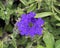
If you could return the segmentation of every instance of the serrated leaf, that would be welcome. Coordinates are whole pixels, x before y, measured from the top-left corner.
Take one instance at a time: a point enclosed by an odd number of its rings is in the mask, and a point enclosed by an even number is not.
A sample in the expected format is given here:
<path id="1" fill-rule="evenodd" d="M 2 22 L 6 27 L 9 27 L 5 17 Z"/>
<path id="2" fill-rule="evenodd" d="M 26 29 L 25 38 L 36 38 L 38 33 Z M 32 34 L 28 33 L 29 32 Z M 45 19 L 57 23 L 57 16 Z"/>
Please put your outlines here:
<path id="1" fill-rule="evenodd" d="M 47 48 L 53 48 L 54 46 L 54 37 L 51 33 L 47 32 L 45 32 L 43 38 L 44 43 L 45 41 L 46 47 Z"/>
<path id="2" fill-rule="evenodd" d="M 55 44 L 55 48 L 60 48 L 60 40 L 57 40 Z"/>
<path id="3" fill-rule="evenodd" d="M 44 12 L 40 13 L 37 13 L 35 17 L 36 18 L 42 17 L 40 18 L 45 17 L 46 17 L 53 14 L 51 13 L 53 12 Z"/>

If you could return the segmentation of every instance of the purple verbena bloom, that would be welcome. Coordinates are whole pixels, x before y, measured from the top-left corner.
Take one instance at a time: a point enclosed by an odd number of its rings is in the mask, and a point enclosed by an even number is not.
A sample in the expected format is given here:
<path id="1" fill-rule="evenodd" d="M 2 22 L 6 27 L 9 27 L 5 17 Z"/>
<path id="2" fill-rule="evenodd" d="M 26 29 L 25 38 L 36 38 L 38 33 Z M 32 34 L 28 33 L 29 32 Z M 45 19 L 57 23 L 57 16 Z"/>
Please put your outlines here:
<path id="1" fill-rule="evenodd" d="M 44 25 L 44 20 L 41 18 L 33 18 L 37 15 L 35 14 L 37 13 L 31 12 L 27 14 L 22 14 L 21 16 L 21 20 L 18 22 L 16 22 L 16 25 L 21 35 L 23 35 L 33 37 L 36 35 L 42 35 L 44 33 L 42 32 L 43 30 L 42 26 Z"/>

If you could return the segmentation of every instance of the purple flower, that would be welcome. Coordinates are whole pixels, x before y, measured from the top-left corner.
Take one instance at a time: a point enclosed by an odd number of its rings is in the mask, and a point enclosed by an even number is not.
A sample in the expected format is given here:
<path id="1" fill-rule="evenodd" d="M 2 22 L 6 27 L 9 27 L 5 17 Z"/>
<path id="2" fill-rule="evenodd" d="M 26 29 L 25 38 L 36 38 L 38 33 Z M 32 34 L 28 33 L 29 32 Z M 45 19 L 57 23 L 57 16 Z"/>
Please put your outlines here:
<path id="1" fill-rule="evenodd" d="M 36 14 L 37 13 L 31 12 L 27 14 L 22 14 L 21 16 L 21 20 L 18 22 L 16 22 L 16 25 L 21 35 L 23 35 L 33 37 L 36 35 L 42 35 L 43 34 L 42 30 L 43 32 L 43 28 L 42 27 L 44 23 L 44 20 L 41 18 L 34 18 Z"/>

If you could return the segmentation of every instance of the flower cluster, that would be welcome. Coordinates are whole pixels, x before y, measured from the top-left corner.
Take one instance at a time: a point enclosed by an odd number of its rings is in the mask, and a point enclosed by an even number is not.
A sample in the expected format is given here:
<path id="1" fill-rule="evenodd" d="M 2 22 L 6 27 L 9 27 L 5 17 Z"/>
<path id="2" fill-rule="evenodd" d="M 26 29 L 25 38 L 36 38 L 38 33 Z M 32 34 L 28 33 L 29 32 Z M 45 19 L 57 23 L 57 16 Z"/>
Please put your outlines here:
<path id="1" fill-rule="evenodd" d="M 16 23 L 16 25 L 21 35 L 23 35 L 33 37 L 36 35 L 42 35 L 43 34 L 42 30 L 43 32 L 43 28 L 42 27 L 44 23 L 44 20 L 41 18 L 34 18 L 36 15 L 36 13 L 32 12 L 27 13 L 29 14 L 22 14 L 21 16 L 21 20 Z"/>

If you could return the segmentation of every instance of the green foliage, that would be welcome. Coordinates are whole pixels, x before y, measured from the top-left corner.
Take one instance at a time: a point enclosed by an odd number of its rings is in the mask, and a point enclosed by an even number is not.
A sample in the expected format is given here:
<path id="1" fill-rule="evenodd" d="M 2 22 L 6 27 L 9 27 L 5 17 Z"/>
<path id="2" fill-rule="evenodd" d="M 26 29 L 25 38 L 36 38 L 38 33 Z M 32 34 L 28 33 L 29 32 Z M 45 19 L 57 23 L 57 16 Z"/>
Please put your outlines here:
<path id="1" fill-rule="evenodd" d="M 48 32 L 45 32 L 44 37 L 43 35 L 43 39 L 46 45 L 46 48 L 54 48 L 54 38 L 52 34 Z"/>
<path id="2" fill-rule="evenodd" d="M 27 1 L 25 0 L 20 0 L 26 7 L 27 5 Z"/>
<path id="3" fill-rule="evenodd" d="M 41 13 L 37 13 L 35 17 L 36 18 L 42 17 L 40 18 L 46 17 L 53 14 L 51 13 L 53 12 L 43 12 Z"/>
<path id="4" fill-rule="evenodd" d="M 55 48 L 60 48 L 60 40 L 57 40 L 55 44 Z"/>
<path id="5" fill-rule="evenodd" d="M 34 11 L 36 8 L 36 4 L 31 4 L 29 8 L 28 7 L 27 12 Z"/>
<path id="6" fill-rule="evenodd" d="M 16 40 L 12 35 L 12 41 L 11 41 L 13 46 L 15 47 L 13 48 L 17 48 Z"/>
<path id="7" fill-rule="evenodd" d="M 37 48 L 45 48 L 41 45 L 37 45 Z"/>

